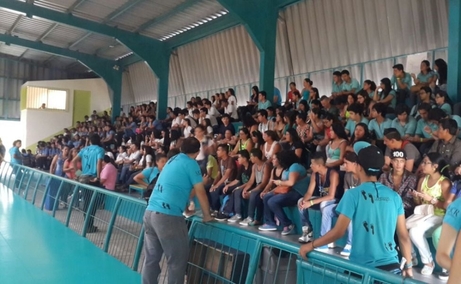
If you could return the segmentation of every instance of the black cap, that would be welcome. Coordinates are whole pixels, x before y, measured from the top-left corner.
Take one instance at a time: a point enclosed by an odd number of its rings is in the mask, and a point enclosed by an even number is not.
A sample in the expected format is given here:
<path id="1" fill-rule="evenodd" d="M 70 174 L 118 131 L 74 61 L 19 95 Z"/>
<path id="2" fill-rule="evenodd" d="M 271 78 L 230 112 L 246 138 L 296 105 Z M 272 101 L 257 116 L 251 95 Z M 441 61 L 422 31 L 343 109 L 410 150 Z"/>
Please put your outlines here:
<path id="1" fill-rule="evenodd" d="M 370 173 L 379 173 L 384 165 L 384 156 L 381 150 L 377 147 L 373 145 L 361 149 L 358 153 L 358 162 L 360 166 L 364 169 L 367 174 Z"/>

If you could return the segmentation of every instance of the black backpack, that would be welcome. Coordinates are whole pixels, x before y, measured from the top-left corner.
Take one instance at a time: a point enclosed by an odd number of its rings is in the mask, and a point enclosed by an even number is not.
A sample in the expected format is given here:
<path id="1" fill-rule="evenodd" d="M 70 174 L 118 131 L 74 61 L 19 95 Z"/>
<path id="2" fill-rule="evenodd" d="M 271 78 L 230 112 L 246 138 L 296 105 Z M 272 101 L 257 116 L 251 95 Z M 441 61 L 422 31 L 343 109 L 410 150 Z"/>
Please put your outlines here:
<path id="1" fill-rule="evenodd" d="M 148 202 L 149 199 L 152 194 L 153 191 L 155 187 L 157 181 L 160 174 L 159 172 L 156 177 L 150 182 L 146 188 L 146 190 L 144 194 L 144 199 Z"/>

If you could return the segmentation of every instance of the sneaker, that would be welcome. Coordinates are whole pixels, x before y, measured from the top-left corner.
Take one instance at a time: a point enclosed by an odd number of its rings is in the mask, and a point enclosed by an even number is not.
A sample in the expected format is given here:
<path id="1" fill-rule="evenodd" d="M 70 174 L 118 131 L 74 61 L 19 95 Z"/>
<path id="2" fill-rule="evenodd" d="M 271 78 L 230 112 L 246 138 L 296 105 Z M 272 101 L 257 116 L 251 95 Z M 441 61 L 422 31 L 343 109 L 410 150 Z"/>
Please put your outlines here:
<path id="1" fill-rule="evenodd" d="M 265 224 L 261 226 L 258 229 L 258 230 L 263 231 L 276 231 L 277 229 L 277 227 L 272 225 Z"/>
<path id="2" fill-rule="evenodd" d="M 330 249 L 334 249 L 336 246 L 334 242 L 330 243 L 328 245 L 329 250 Z"/>
<path id="3" fill-rule="evenodd" d="M 250 222 L 249 225 L 250 226 L 258 226 L 262 224 L 261 221 L 255 220 L 254 220 Z"/>
<path id="4" fill-rule="evenodd" d="M 351 252 L 351 245 L 346 244 L 346 245 L 340 253 L 341 256 L 349 257 Z"/>
<path id="5" fill-rule="evenodd" d="M 236 223 L 242 219 L 242 218 L 240 214 L 235 214 L 234 216 L 228 219 L 228 222 L 232 223 Z"/>
<path id="6" fill-rule="evenodd" d="M 313 234 L 313 230 L 308 226 L 303 226 L 302 229 L 303 233 L 301 237 L 298 239 L 300 243 L 309 243 L 307 242 L 311 241 Z"/>
<path id="7" fill-rule="evenodd" d="M 424 275 L 429 276 L 427 275 L 432 275 L 434 268 L 434 264 L 433 266 L 425 265 L 424 266 L 421 271 L 421 274 Z"/>
<path id="8" fill-rule="evenodd" d="M 238 224 L 241 224 L 239 225 L 245 226 L 249 226 L 250 223 L 254 221 L 253 220 L 251 217 L 248 217 L 246 218 Z"/>
<path id="9" fill-rule="evenodd" d="M 295 227 L 292 223 L 291 225 L 284 227 L 282 232 L 281 234 L 285 236 L 293 233 Z"/>
<path id="10" fill-rule="evenodd" d="M 322 246 L 315 248 L 316 251 L 323 252 L 328 252 L 329 250 L 329 246 L 325 245 L 323 246 Z"/>
<path id="11" fill-rule="evenodd" d="M 219 212 L 215 218 L 218 222 L 219 221 L 223 222 L 228 220 L 229 216 L 223 212 Z"/>
<path id="12" fill-rule="evenodd" d="M 441 271 L 438 275 L 438 278 L 444 281 L 447 281 L 449 277 L 449 273 L 446 269 L 442 269 L 442 273 Z"/>
<path id="13" fill-rule="evenodd" d="M 218 215 L 218 211 L 216 210 L 214 210 L 210 212 L 211 217 L 216 217 Z"/>

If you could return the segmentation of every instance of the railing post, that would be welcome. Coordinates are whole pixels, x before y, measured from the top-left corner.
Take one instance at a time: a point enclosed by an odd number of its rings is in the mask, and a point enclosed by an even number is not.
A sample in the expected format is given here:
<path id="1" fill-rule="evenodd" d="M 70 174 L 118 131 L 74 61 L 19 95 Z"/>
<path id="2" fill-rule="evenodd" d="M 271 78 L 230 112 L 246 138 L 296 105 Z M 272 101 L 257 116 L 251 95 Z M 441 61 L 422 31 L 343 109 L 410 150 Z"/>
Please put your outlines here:
<path id="1" fill-rule="evenodd" d="M 133 261 L 132 269 L 135 271 L 137 271 L 138 270 L 139 262 L 143 247 L 144 242 L 144 238 L 145 230 L 144 226 L 142 226 L 139 237 L 138 242 L 136 248 L 135 255 Z"/>
<path id="2" fill-rule="evenodd" d="M 257 246 L 256 251 L 257 252 L 254 257 L 250 258 L 249 266 L 246 279 L 246 284 L 253 284 L 253 283 L 258 266 L 259 261 L 260 262 L 262 251 L 262 242 L 260 241 L 258 241 L 256 245 Z"/>
<path id="3" fill-rule="evenodd" d="M 23 170 L 22 175 L 21 173 L 21 178 L 18 185 L 18 189 L 17 193 L 20 194 L 21 189 L 23 181 L 27 171 L 25 167 L 20 166 L 19 169 L 19 171 Z M 15 186 L 16 184 L 16 178 L 15 180 Z M 13 187 L 13 191 L 14 193 L 14 189 Z"/>
<path id="4" fill-rule="evenodd" d="M 106 235 L 104 242 L 103 249 L 104 252 L 107 252 L 109 247 L 109 243 L 112 235 L 113 227 L 115 223 L 118 211 L 119 208 L 122 202 L 121 198 L 117 198 L 115 206 L 113 210 L 112 216 L 108 225 L 108 227 Z"/>
<path id="5" fill-rule="evenodd" d="M 28 200 L 27 199 L 28 191 L 29 191 L 30 183 L 35 173 L 34 171 L 30 171 L 30 173 L 28 181 L 26 187 L 24 191 L 24 199 Z"/>
<path id="6" fill-rule="evenodd" d="M 17 175 L 15 173 L 15 167 L 16 167 L 18 166 L 14 165 L 12 166 L 12 170 L 9 176 L 8 183 L 6 184 L 7 188 L 10 188 L 11 179 L 13 175 Z"/>
<path id="7" fill-rule="evenodd" d="M 87 228 L 90 218 L 92 218 L 90 212 L 92 212 L 93 205 L 94 207 L 95 205 L 95 201 L 98 194 L 97 192 L 92 189 L 85 188 L 87 189 L 84 190 L 91 191 L 92 193 L 92 195 L 89 206 L 84 214 L 86 214 L 84 222 L 84 228 L 83 226 L 82 236 L 85 237 L 86 237 Z M 87 200 L 84 200 L 84 202 L 87 202 Z M 87 192 L 86 196 L 88 194 Z"/>
<path id="8" fill-rule="evenodd" d="M 34 189 L 33 196 L 31 202 L 31 204 L 35 205 L 33 204 L 35 204 L 36 196 L 38 189 L 39 186 L 43 176 L 41 173 L 39 176 L 39 178 L 36 185 Z"/>
<path id="9" fill-rule="evenodd" d="M 49 177 L 45 185 L 45 189 L 41 204 L 40 209 L 43 211 L 47 195 L 49 191 L 50 187 L 51 179 L 53 178 Z"/>
<path id="10" fill-rule="evenodd" d="M 54 203 L 53 205 L 52 216 L 55 217 L 56 209 L 57 208 L 59 207 L 59 200 L 61 191 L 64 184 L 64 181 L 61 180 L 60 185 L 56 194 Z"/>
<path id="11" fill-rule="evenodd" d="M 69 225 L 71 215 L 73 206 L 75 202 L 75 198 L 78 198 L 79 192 L 79 187 L 80 186 L 76 185 L 73 192 L 70 204 L 68 204 L 69 209 L 68 210 L 66 218 L 65 226 L 68 227 Z"/>

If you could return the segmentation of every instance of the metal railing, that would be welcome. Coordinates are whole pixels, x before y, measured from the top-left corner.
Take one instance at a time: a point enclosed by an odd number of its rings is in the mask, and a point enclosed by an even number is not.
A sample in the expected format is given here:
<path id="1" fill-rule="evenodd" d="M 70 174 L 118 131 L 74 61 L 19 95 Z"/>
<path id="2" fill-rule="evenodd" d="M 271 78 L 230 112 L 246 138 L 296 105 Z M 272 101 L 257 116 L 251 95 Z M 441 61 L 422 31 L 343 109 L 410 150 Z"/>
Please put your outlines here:
<path id="1" fill-rule="evenodd" d="M 146 206 L 146 201 L 77 182 L 34 169 L 22 166 L 14 165 L 4 162 L 0 170 L 0 183 L 10 189 L 19 196 L 53 217 L 71 230 L 88 239 L 101 249 L 119 260 L 135 271 L 141 271 L 143 259 L 142 249 L 144 233 L 142 223 L 142 219 Z"/>
<path id="2" fill-rule="evenodd" d="M 299 244 L 288 238 L 280 239 L 277 235 L 260 233 L 254 230 L 216 223 L 204 224 L 198 216 L 188 219 L 190 246 L 187 274 L 187 283 L 193 284 L 214 283 L 258 284 L 299 283 L 423 283 L 415 280 L 407 279 L 379 270 L 357 265 L 341 258 L 317 252 L 310 253 L 308 262 L 303 260 L 298 256 Z M 145 201 L 59 177 L 37 170 L 4 162 L 0 169 L 0 184 L 8 188 L 77 233 L 93 242 L 97 246 L 135 271 L 141 271 L 144 256 L 142 252 L 144 230 L 142 224 L 142 219 L 146 206 Z M 166 261 L 162 260 L 161 265 L 163 269 L 159 283 L 167 283 L 168 272 Z M 93 232 L 93 226 L 99 227 L 97 231 Z"/>

